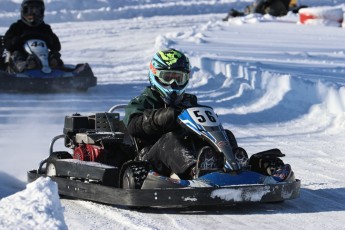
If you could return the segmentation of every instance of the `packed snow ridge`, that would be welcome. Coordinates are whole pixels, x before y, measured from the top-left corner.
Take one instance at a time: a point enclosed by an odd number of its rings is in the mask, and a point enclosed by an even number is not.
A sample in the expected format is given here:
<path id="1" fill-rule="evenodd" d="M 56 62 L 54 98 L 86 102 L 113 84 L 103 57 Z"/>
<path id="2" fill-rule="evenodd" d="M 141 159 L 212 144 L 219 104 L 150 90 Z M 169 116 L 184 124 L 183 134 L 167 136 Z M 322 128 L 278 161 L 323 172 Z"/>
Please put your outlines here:
<path id="1" fill-rule="evenodd" d="M 0 206 L 1 213 L 0 218 L 0 229 L 24 229 L 42 229 L 40 230 L 53 229 L 60 230 L 67 229 L 64 219 L 63 210 L 58 193 L 57 184 L 48 178 L 41 178 L 29 184 L 27 184 L 26 189 L 13 195 L 1 199 Z"/>

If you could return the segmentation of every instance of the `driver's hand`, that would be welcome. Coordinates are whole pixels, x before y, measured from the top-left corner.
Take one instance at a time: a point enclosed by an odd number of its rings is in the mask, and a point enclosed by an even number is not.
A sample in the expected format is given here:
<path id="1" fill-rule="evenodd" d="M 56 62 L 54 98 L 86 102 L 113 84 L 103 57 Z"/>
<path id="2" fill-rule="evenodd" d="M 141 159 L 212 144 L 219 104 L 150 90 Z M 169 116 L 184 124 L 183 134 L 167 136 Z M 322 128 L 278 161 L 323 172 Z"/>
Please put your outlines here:
<path id="1" fill-rule="evenodd" d="M 57 68 L 59 64 L 59 61 L 57 59 L 53 58 L 54 59 L 51 59 L 49 63 L 50 67 L 55 68 Z"/>
<path id="2" fill-rule="evenodd" d="M 176 123 L 179 112 L 178 110 L 171 107 L 167 107 L 169 108 L 162 108 L 155 111 L 153 119 L 154 123 L 158 126 L 162 127 L 166 129 L 170 129 L 174 127 L 177 123 Z"/>

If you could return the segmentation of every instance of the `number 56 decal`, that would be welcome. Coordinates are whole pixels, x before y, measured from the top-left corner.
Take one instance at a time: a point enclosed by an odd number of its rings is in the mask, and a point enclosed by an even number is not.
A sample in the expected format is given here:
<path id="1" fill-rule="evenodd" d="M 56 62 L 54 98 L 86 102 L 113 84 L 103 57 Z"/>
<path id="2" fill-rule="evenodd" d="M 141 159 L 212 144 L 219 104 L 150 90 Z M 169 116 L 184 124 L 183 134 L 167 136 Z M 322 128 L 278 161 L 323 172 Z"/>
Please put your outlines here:
<path id="1" fill-rule="evenodd" d="M 191 108 L 187 110 L 189 114 L 196 123 L 203 126 L 218 126 L 220 123 L 217 116 L 211 108 L 203 107 L 194 107 L 196 108 Z"/>

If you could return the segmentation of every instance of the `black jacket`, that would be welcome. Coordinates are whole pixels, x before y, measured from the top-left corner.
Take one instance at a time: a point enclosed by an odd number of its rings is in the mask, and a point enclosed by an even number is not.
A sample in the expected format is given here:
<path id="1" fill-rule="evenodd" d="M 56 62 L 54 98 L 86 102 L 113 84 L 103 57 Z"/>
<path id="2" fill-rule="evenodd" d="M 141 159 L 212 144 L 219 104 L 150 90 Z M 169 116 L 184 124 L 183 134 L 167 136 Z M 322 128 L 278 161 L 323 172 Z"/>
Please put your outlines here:
<path id="1" fill-rule="evenodd" d="M 61 49 L 61 45 L 59 39 L 48 24 L 43 23 L 36 27 L 32 27 L 25 24 L 22 20 L 18 20 L 18 21 L 12 24 L 4 36 L 5 47 L 9 52 L 18 51 L 24 52 L 23 46 L 26 39 L 33 39 L 35 38 L 44 40 L 47 44 L 49 50 L 53 52 L 59 52 Z"/>
<path id="2" fill-rule="evenodd" d="M 283 16 L 287 14 L 288 13 L 290 0 L 259 0 L 256 2 L 256 6 L 254 9 L 254 13 L 266 14 L 267 13 L 273 16 Z"/>

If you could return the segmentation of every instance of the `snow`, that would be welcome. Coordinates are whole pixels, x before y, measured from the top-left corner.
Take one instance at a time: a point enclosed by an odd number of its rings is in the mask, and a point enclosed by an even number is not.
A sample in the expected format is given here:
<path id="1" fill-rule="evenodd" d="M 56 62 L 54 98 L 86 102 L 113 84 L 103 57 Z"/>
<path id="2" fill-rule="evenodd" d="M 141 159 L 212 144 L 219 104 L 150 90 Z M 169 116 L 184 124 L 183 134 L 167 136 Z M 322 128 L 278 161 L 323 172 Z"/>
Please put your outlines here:
<path id="1" fill-rule="evenodd" d="M 61 39 L 62 47 L 62 57 L 66 63 L 74 64 L 84 62 L 89 62 L 100 84 L 84 93 L 48 94 L 16 94 L 0 93 L 0 194 L 0 229 L 194 229 L 269 229 L 344 229 L 345 201 L 344 163 L 345 115 L 345 51 L 343 44 L 345 37 L 345 28 L 318 23 L 311 26 L 298 23 L 298 15 L 292 14 L 279 18 L 269 16 L 251 15 L 225 22 L 221 20 L 231 8 L 241 9 L 253 1 L 247 0 L 180 1 L 154 0 L 101 1 L 59 0 L 48 0 L 46 4 L 46 20 Z M 200 102 L 214 107 L 225 127 L 233 131 L 240 145 L 246 149 L 249 155 L 272 148 L 279 148 L 286 156 L 283 160 L 291 165 L 296 177 L 302 180 L 301 198 L 276 204 L 238 205 L 230 207 L 216 207 L 181 209 L 155 209 L 133 210 L 86 201 L 58 198 L 56 184 L 48 179 L 41 179 L 26 186 L 26 172 L 38 167 L 38 163 L 48 155 L 50 142 L 53 137 L 62 133 L 64 116 L 77 112 L 84 114 L 106 111 L 115 104 L 125 104 L 133 97 L 139 94 L 148 83 L 148 63 L 156 50 L 168 47 L 173 47 L 183 51 L 190 57 L 193 68 L 193 73 L 188 92 L 197 94 Z M 1 0 L 0 5 L 0 34 L 4 34 L 9 25 L 19 17 L 19 1 Z M 299 0 L 301 4 L 322 9 L 329 7 L 344 8 L 345 0 Z M 236 199 L 236 194 L 219 192 L 214 196 L 222 196 L 226 199 Z M 55 150 L 65 150 L 62 141 L 57 141 Z"/>
<path id="2" fill-rule="evenodd" d="M 48 178 L 39 178 L 38 180 L 27 185 L 26 189 L 13 195 L 6 197 L 1 200 L 0 207 L 1 212 L 0 221 L 0 225 L 2 229 L 25 229 L 67 229 L 64 219 L 63 213 L 63 209 L 61 205 L 57 191 L 57 185 Z"/>

